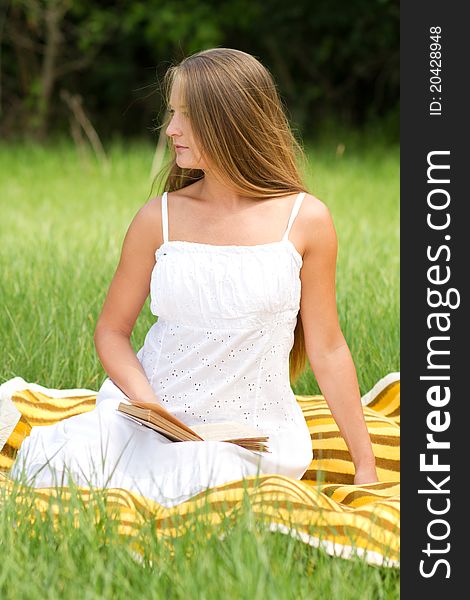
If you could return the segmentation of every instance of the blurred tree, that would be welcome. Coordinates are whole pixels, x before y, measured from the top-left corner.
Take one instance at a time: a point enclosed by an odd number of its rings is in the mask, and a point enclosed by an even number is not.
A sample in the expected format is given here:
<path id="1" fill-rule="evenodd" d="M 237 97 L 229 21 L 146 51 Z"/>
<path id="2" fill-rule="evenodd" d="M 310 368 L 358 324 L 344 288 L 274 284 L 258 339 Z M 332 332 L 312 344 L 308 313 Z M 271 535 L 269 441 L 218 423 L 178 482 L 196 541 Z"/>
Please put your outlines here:
<path id="1" fill-rule="evenodd" d="M 399 0 L 297 0 L 289 3 L 284 0 L 232 0 L 222 3 L 218 0 L 68 0 L 0 0 L 0 132 L 3 136 L 34 135 L 43 139 L 52 131 L 64 131 L 68 121 L 67 108 L 60 99 L 61 88 L 83 97 L 84 108 L 100 135 L 105 137 L 117 132 L 129 136 L 152 131 L 152 120 L 159 120 L 161 111 L 159 89 L 161 78 L 169 65 L 198 50 L 216 46 L 239 48 L 258 57 L 273 73 L 294 125 L 307 136 L 316 130 L 320 120 L 330 115 L 352 125 L 360 125 L 371 119 L 394 115 L 391 122 L 398 133 L 399 73 Z"/>
<path id="2" fill-rule="evenodd" d="M 11 82 L 15 74 L 16 90 L 5 89 L 5 104 L 4 108 L 6 123 L 2 124 L 7 133 L 13 122 L 20 123 L 23 132 L 43 140 L 47 134 L 53 109 L 52 104 L 56 86 L 70 74 L 90 68 L 107 38 L 111 36 L 119 24 L 118 15 L 114 15 L 104 4 L 85 0 L 74 2 L 70 0 L 10 0 L 10 9 L 7 16 L 5 41 L 10 44 L 11 53 L 7 54 L 9 59 L 16 58 L 15 69 L 11 63 L 5 63 L 4 69 L 7 74 L 7 80 Z"/>

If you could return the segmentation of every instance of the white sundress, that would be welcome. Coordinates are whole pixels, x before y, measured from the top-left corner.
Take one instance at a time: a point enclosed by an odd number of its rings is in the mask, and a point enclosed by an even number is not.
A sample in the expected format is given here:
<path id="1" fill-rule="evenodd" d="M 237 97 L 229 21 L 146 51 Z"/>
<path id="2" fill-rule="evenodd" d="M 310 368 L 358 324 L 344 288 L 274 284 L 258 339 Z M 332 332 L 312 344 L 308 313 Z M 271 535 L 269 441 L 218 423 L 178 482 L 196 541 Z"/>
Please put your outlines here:
<path id="1" fill-rule="evenodd" d="M 253 475 L 281 474 L 300 480 L 313 459 L 311 440 L 305 419 L 292 391 L 289 378 L 289 354 L 293 345 L 296 320 L 300 306 L 302 257 L 287 237 L 306 193 L 300 192 L 295 200 L 284 235 L 280 241 L 250 246 L 217 245 L 168 239 L 167 192 L 162 197 L 163 244 L 155 251 L 156 261 L 150 282 L 151 312 L 159 318 L 150 328 L 137 356 L 156 395 L 165 408 L 189 426 L 206 422 L 237 421 L 249 424 L 269 436 L 269 453 L 254 452 L 228 442 L 172 442 L 160 434 L 122 416 L 116 410 L 118 403 L 130 401 L 108 376 L 98 391 L 94 410 L 45 426 L 35 426 L 22 444 L 10 472 L 12 479 L 27 475 L 27 483 L 35 488 L 66 484 L 69 473 L 79 487 L 119 487 L 134 491 L 167 507 L 178 504 L 208 488 Z"/>

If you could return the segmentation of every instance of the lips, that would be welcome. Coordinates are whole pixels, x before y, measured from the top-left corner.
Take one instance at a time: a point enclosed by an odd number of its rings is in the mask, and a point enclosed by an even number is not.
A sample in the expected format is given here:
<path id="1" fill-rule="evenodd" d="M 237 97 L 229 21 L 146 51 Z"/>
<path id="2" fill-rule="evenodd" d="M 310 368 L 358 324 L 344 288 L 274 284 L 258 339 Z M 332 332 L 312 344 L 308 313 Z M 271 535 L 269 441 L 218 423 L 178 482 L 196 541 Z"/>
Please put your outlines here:
<path id="1" fill-rule="evenodd" d="M 187 147 L 180 145 L 175 145 L 175 148 L 178 149 L 187 149 Z"/>

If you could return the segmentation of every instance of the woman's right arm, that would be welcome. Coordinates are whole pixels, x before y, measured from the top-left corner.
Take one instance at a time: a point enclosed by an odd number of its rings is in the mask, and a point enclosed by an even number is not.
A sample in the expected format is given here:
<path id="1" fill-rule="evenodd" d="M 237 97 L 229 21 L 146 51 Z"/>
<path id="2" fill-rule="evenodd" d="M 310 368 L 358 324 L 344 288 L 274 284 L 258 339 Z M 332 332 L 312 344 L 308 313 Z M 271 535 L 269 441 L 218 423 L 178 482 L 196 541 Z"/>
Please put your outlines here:
<path id="1" fill-rule="evenodd" d="M 132 347 L 130 337 L 136 321 L 150 290 L 150 278 L 155 262 L 155 249 L 161 245 L 161 196 L 149 201 L 138 210 L 129 227 L 124 239 L 119 263 L 112 280 L 95 328 L 94 337 L 95 348 L 103 367 L 111 380 L 121 389 L 131 402 L 137 400 L 160 403 L 150 385 L 143 368 Z"/>

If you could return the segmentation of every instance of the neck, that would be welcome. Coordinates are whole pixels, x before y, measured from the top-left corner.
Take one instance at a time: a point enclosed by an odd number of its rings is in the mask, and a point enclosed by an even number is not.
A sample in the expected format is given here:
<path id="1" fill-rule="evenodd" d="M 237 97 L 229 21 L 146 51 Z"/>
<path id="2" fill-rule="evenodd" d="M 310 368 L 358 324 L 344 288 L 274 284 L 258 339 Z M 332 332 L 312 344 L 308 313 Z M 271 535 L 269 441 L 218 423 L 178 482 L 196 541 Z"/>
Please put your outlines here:
<path id="1" fill-rule="evenodd" d="M 235 212 L 243 208 L 247 205 L 248 198 L 241 195 L 224 183 L 212 173 L 206 171 L 204 176 L 200 181 L 199 194 L 201 199 L 210 204 L 212 204 L 221 210 L 225 210 L 228 212 Z"/>

